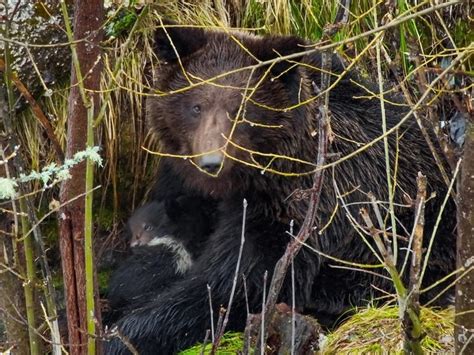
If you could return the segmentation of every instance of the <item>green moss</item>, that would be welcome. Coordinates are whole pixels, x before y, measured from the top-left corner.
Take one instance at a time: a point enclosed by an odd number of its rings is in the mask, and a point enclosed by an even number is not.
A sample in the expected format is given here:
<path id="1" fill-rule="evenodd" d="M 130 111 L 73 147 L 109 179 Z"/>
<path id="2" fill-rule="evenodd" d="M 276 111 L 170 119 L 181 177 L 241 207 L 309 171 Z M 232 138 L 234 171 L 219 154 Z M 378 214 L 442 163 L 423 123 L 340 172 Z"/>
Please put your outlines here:
<path id="1" fill-rule="evenodd" d="M 243 348 L 243 333 L 228 332 L 230 333 L 225 333 L 220 343 L 220 345 L 216 353 L 220 355 L 234 355 Z M 180 355 L 198 355 L 202 353 L 203 345 L 199 344 L 181 352 L 180 351 Z M 207 344 L 204 349 L 204 354 L 210 354 L 212 346 L 212 344 Z"/>
<path id="2" fill-rule="evenodd" d="M 99 293 L 101 294 L 105 294 L 107 291 L 110 278 L 112 271 L 110 270 L 104 270 L 99 272 L 98 272 L 97 276 L 98 280 Z"/>
<path id="3" fill-rule="evenodd" d="M 106 208 L 102 207 L 103 208 L 97 208 L 97 207 L 93 209 L 96 211 L 95 221 L 100 229 L 103 230 L 108 230 L 112 229 L 116 217 L 113 210 L 111 209 Z"/>
<path id="4" fill-rule="evenodd" d="M 57 220 L 52 218 L 47 219 L 41 223 L 41 231 L 47 248 L 54 247 L 58 242 L 58 224 Z"/>
<path id="5" fill-rule="evenodd" d="M 128 32 L 136 22 L 137 18 L 136 9 L 132 6 L 126 8 L 122 8 L 114 17 L 110 19 L 105 29 L 105 32 L 108 37 L 117 37 Z"/>

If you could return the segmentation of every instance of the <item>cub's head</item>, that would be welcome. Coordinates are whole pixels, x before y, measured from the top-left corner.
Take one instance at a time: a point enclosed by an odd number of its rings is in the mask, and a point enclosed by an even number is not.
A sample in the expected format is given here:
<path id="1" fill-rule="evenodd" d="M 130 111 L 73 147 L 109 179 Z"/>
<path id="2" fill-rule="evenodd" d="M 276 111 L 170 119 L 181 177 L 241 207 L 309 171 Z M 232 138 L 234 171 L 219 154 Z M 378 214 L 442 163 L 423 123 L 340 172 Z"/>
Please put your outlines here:
<path id="1" fill-rule="evenodd" d="M 184 195 L 174 198 L 170 198 L 163 201 L 152 201 L 136 209 L 127 222 L 127 228 L 131 247 L 159 245 L 160 239 L 175 240 L 190 249 L 190 253 L 194 255 L 197 246 L 204 241 L 214 228 L 215 219 L 214 216 L 215 205 L 213 201 L 203 199 L 198 196 L 190 195 Z"/>
<path id="2" fill-rule="evenodd" d="M 174 227 L 170 222 L 166 211 L 165 204 L 161 202 L 157 202 L 153 201 L 144 205 L 136 210 L 134 212 L 127 222 L 127 228 L 130 239 L 130 246 L 132 247 L 148 245 L 154 238 L 173 237 L 176 229 Z"/>
<path id="3" fill-rule="evenodd" d="M 147 118 L 149 125 L 160 141 L 163 153 L 181 156 L 175 165 L 182 171 L 187 184 L 218 196 L 234 192 L 237 187 L 250 180 L 250 176 L 272 162 L 271 153 L 296 157 L 299 151 L 297 141 L 307 134 L 308 128 L 306 124 L 307 108 L 303 105 L 298 106 L 307 93 L 307 84 L 302 81 L 301 69 L 294 61 L 280 60 L 269 62 L 282 56 L 304 51 L 304 41 L 294 37 L 262 37 L 232 32 L 206 31 L 200 28 L 171 25 L 157 27 L 155 35 L 155 52 L 159 62 L 155 75 L 155 90 L 147 101 Z"/>

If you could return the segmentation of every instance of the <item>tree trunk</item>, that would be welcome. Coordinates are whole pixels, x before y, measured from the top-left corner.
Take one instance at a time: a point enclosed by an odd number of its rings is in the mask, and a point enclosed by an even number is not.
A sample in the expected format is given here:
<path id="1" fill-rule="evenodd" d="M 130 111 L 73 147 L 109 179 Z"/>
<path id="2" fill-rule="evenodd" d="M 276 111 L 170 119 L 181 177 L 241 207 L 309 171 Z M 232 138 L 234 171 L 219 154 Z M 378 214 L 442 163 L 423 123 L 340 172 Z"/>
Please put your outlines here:
<path id="1" fill-rule="evenodd" d="M 72 178 L 62 184 L 60 194 L 60 200 L 62 204 L 67 203 L 60 212 L 60 246 L 64 281 L 70 350 L 71 354 L 85 353 L 87 341 L 86 305 L 85 291 L 86 287 L 85 276 L 84 241 L 84 232 L 85 200 L 84 196 L 74 201 L 69 202 L 72 198 L 85 193 L 86 164 L 84 162 L 75 166 L 71 171 Z M 83 83 L 85 90 L 100 90 L 100 75 L 102 68 L 100 57 L 101 52 L 98 44 L 101 39 L 101 32 L 100 27 L 103 22 L 103 0 L 76 0 L 74 12 L 74 40 L 88 39 L 77 44 L 77 57 L 80 67 L 80 71 L 84 79 Z M 85 150 L 87 137 L 87 106 L 83 101 L 78 83 L 78 76 L 73 65 L 68 108 L 68 122 L 66 157 L 69 158 L 79 151 Z M 93 101 L 95 110 L 99 107 L 99 98 L 97 94 L 91 95 L 90 91 L 86 91 L 87 99 Z M 100 313 L 96 310 L 97 319 L 100 319 Z"/>
<path id="2" fill-rule="evenodd" d="M 474 118 L 472 115 L 466 119 L 466 132 L 464 150 L 464 154 L 458 192 L 458 229 L 457 252 L 457 267 L 470 270 L 456 285 L 456 320 L 455 345 L 457 354 L 474 354 L 474 269 L 473 271 L 474 263 Z"/>

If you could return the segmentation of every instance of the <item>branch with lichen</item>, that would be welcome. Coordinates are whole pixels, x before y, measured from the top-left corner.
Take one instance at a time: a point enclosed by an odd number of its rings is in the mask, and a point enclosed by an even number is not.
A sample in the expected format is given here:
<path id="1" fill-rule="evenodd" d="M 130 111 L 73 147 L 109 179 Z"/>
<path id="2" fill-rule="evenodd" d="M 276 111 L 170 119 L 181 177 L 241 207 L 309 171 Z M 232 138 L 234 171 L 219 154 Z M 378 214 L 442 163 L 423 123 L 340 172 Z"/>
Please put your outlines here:
<path id="1" fill-rule="evenodd" d="M 13 199 L 17 197 L 17 188 L 20 183 L 25 183 L 36 180 L 42 181 L 44 189 L 50 188 L 60 182 L 67 180 L 71 177 L 69 170 L 76 165 L 88 159 L 94 162 L 100 166 L 102 166 L 102 159 L 99 154 L 99 147 L 95 146 L 96 147 L 89 147 L 85 150 L 75 154 L 72 159 L 66 159 L 63 165 L 57 165 L 56 163 L 52 163 L 46 166 L 39 172 L 33 170 L 28 174 L 20 174 L 19 177 L 13 178 L 8 178 L 0 177 L 0 199 Z M 6 163 L 17 154 L 19 147 L 15 147 L 14 152 L 6 159 L 0 162 L 0 165 Z"/>

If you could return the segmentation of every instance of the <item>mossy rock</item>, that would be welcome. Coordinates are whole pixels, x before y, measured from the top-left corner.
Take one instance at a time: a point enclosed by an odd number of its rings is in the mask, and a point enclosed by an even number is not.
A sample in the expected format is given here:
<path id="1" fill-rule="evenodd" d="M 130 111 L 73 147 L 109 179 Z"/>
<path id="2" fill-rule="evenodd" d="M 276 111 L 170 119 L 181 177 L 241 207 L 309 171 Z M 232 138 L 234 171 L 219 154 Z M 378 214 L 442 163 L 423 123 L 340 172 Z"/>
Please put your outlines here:
<path id="1" fill-rule="evenodd" d="M 390 306 L 385 306 L 378 308 L 372 307 L 360 310 L 341 325 L 334 331 L 328 334 L 326 340 L 322 342 L 320 354 L 403 354 L 403 334 L 398 307 Z M 421 343 L 424 353 L 454 354 L 454 308 L 443 309 L 421 308 L 421 320 L 425 335 Z M 243 349 L 243 333 L 226 333 L 216 353 L 222 355 L 236 354 Z M 180 353 L 180 355 L 198 355 L 202 353 L 203 345 L 199 344 Z M 212 344 L 206 344 L 203 354 L 210 354 Z"/>
<path id="2" fill-rule="evenodd" d="M 402 354 L 404 338 L 400 320 L 398 307 L 389 306 L 378 308 L 371 307 L 360 311 L 346 321 L 332 333 L 328 334 L 327 338 L 323 345 L 322 354 L 365 354 L 369 353 L 382 354 Z M 421 320 L 425 335 L 421 343 L 424 353 L 438 353 L 447 354 L 454 353 L 454 308 L 443 309 L 421 308 Z"/>

